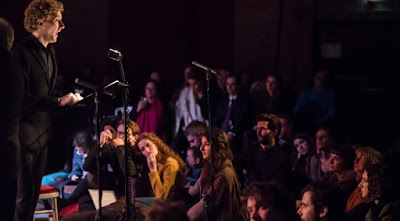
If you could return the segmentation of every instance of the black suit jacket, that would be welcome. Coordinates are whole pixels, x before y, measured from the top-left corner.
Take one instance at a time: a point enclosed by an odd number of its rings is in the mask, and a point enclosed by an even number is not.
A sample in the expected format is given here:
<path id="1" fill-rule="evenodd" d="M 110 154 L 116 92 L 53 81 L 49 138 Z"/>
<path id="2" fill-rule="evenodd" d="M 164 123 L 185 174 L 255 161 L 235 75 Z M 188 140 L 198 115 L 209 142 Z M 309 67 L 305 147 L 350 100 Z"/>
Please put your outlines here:
<path id="1" fill-rule="evenodd" d="M 232 122 L 233 128 L 229 131 L 239 135 L 243 132 L 243 131 L 246 126 L 248 111 L 249 102 L 248 95 L 244 93 L 239 93 L 236 98 L 230 118 Z M 213 121 L 213 125 L 218 128 L 221 128 L 221 126 L 224 121 L 225 117 L 227 113 L 229 102 L 229 95 L 223 95 L 219 101 L 217 107 Z"/>
<path id="2" fill-rule="evenodd" d="M 21 43 L 12 50 L 13 70 L 18 74 L 23 77 L 24 85 L 24 96 L 22 106 L 19 135 L 22 149 L 29 148 L 35 149 L 47 145 L 49 140 L 50 116 L 48 114 L 58 106 L 58 99 L 50 97 L 54 88 L 57 70 L 57 66 L 55 54 L 53 46 L 49 43 L 48 47 L 52 60 L 54 73 L 50 79 L 47 67 L 43 57 L 40 52 L 42 45 L 38 44 L 37 39 L 32 35 L 30 35 Z"/>

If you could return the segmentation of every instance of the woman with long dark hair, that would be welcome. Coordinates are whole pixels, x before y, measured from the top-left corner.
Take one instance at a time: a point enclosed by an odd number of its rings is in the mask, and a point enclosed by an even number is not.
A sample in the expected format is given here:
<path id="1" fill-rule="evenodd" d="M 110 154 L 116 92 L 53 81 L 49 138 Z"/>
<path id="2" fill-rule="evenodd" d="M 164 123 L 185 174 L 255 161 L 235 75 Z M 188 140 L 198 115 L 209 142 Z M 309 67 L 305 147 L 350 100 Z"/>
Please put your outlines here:
<path id="1" fill-rule="evenodd" d="M 393 203 L 391 198 L 393 193 L 393 187 L 392 180 L 393 172 L 382 166 L 378 165 L 369 165 L 364 171 L 362 175 L 362 179 L 359 185 L 361 191 L 362 197 L 366 199 L 369 203 L 369 210 L 365 216 L 365 221 L 386 220 L 399 220 L 399 209 L 398 203 Z"/>
<path id="2" fill-rule="evenodd" d="M 196 204 L 189 209 L 188 216 L 190 220 L 203 220 L 207 216 L 216 220 L 235 220 L 239 217 L 240 207 L 240 184 L 236 173 L 232 164 L 232 160 L 233 156 L 229 146 L 229 141 L 228 137 L 224 131 L 214 127 L 212 130 L 211 138 L 207 136 L 209 134 L 204 135 L 201 140 L 202 144 L 200 148 L 202 152 L 204 161 L 204 166 L 200 177 L 192 188 L 189 189 L 189 194 L 194 195 L 192 196 L 199 194 L 201 198 Z M 208 212 L 204 209 L 206 203 L 208 203 Z M 206 201 L 208 197 L 208 202 Z"/>

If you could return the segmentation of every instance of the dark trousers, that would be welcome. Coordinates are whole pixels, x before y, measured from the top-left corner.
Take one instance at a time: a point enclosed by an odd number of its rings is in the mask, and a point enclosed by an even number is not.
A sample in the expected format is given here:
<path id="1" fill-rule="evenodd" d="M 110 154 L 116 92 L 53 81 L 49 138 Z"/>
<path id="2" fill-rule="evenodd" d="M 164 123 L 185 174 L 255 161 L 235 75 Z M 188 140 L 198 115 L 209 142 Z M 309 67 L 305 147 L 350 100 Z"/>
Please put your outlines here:
<path id="1" fill-rule="evenodd" d="M 21 221 L 29 221 L 33 220 L 33 214 L 35 210 L 40 190 L 42 176 L 44 175 L 44 171 L 46 163 L 48 146 L 48 142 L 41 144 L 37 141 L 36 144 L 28 148 L 21 147 L 21 161 L 19 174 L 18 181 L 18 187 L 16 209 L 16 220 Z"/>
<path id="2" fill-rule="evenodd" d="M 2 176 L 3 178 L 0 183 L 0 194 L 1 198 L 0 203 L 0 208 L 1 220 L 8 221 L 14 221 L 15 210 L 15 206 L 17 190 L 17 171 L 19 151 L 19 143 L 17 138 L 13 141 L 7 138 L 0 140 L 0 168 L 2 168 Z"/>

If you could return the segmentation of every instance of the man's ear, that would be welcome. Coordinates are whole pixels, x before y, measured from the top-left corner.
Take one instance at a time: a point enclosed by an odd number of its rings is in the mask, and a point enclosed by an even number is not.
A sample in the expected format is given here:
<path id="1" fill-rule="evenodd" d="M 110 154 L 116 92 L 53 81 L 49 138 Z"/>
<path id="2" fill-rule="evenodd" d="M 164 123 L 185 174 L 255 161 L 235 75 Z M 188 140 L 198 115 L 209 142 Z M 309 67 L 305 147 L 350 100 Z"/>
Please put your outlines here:
<path id="1" fill-rule="evenodd" d="M 200 164 L 200 160 L 201 162 L 200 158 L 196 158 L 195 161 L 196 164 Z"/>
<path id="2" fill-rule="evenodd" d="M 323 205 L 320 211 L 320 218 L 327 216 L 328 212 L 328 207 L 324 206 Z"/>
<path id="3" fill-rule="evenodd" d="M 43 19 L 38 19 L 37 21 L 37 25 L 40 26 L 42 26 L 43 22 Z"/>

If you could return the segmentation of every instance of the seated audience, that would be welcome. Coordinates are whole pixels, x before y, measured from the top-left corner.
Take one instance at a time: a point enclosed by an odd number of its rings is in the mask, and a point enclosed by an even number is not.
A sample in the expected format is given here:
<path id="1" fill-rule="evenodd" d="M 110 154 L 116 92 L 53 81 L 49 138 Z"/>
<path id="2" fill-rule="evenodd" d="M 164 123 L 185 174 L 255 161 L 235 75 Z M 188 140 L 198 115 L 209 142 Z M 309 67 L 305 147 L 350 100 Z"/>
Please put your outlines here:
<path id="1" fill-rule="evenodd" d="M 278 114 L 279 119 L 281 124 L 281 130 L 279 134 L 278 141 L 279 146 L 287 153 L 291 156 L 295 151 L 293 143 L 294 129 L 293 122 L 290 116 L 286 114 Z"/>
<path id="2" fill-rule="evenodd" d="M 139 127 L 141 133 L 148 132 L 155 133 L 159 135 L 163 135 L 163 132 L 159 130 L 162 129 L 163 119 L 163 113 L 164 115 L 163 106 L 161 100 L 159 97 L 159 82 L 154 80 L 150 80 L 146 83 L 145 90 L 145 97 L 141 99 L 138 103 L 136 111 L 137 115 L 136 121 Z"/>
<path id="3" fill-rule="evenodd" d="M 389 171 L 379 165 L 369 165 L 363 172 L 361 181 L 359 185 L 361 190 L 362 197 L 366 199 L 369 203 L 369 209 L 365 217 L 365 221 L 373 221 L 377 220 L 381 221 L 388 220 L 399 220 L 400 216 L 398 203 L 392 202 L 390 194 L 391 194 L 392 188 L 391 176 L 394 175 L 388 173 Z"/>
<path id="4" fill-rule="evenodd" d="M 352 161 L 353 161 L 354 157 L 352 150 L 344 146 L 338 146 L 340 147 L 331 148 L 330 152 L 329 163 L 329 172 L 335 175 L 331 177 L 335 178 L 331 180 L 334 185 L 343 191 L 346 197 L 348 197 L 357 185 Z"/>
<path id="5" fill-rule="evenodd" d="M 229 146 L 229 139 L 225 132 L 217 128 L 213 128 L 212 131 L 211 137 L 203 136 L 200 150 L 202 151 L 204 162 L 205 163 L 200 176 L 195 185 L 189 189 L 189 195 L 198 195 L 201 199 L 188 210 L 188 214 L 189 220 L 204 220 L 207 218 L 219 220 L 237 220 L 240 216 L 240 186 L 238 178 L 232 164 L 232 160 L 233 156 Z M 206 214 L 205 206 L 209 206 Z M 213 161 L 211 161 L 211 153 L 213 156 Z"/>
<path id="6" fill-rule="evenodd" d="M 175 113 L 176 117 L 175 122 L 175 130 L 174 137 L 185 127 L 191 122 L 197 120 L 208 124 L 207 105 L 204 77 L 196 72 L 192 71 L 188 73 L 188 81 L 189 87 L 183 88 L 175 105 Z"/>
<path id="7" fill-rule="evenodd" d="M 248 214 L 251 221 L 290 221 L 295 220 L 295 203 L 293 199 L 287 194 L 287 192 L 280 188 L 278 184 L 270 183 L 263 183 L 255 182 L 257 183 L 252 183 L 245 187 L 242 194 L 245 198 L 247 205 L 246 209 Z"/>
<path id="8" fill-rule="evenodd" d="M 248 107 L 249 100 L 247 94 L 241 92 L 240 84 L 240 80 L 238 76 L 234 75 L 228 75 L 226 79 L 226 88 L 227 94 L 222 95 L 217 103 L 216 112 L 213 119 L 213 126 L 220 128 L 226 132 L 231 142 L 231 146 L 233 152 L 236 153 L 241 152 L 240 147 L 241 139 L 243 133 L 247 125 Z"/>
<path id="9" fill-rule="evenodd" d="M 314 87 L 310 89 L 306 89 L 300 92 L 295 105 L 294 110 L 294 115 L 297 123 L 301 128 L 303 130 L 308 130 L 312 129 L 317 126 L 325 125 L 331 123 L 335 115 L 336 107 L 335 94 L 333 90 L 329 88 L 329 73 L 327 70 L 323 70 L 319 69 L 314 76 Z"/>
<path id="10" fill-rule="evenodd" d="M 100 137 L 101 157 L 101 168 L 102 188 L 115 190 L 116 195 L 118 199 L 117 202 L 111 204 L 103 208 L 103 212 L 102 214 L 105 220 L 117 220 L 122 219 L 125 212 L 125 150 L 124 133 L 125 131 L 123 121 L 120 121 L 117 131 L 117 138 L 114 138 L 113 135 L 109 129 L 107 129 L 101 133 Z M 143 169 L 139 169 L 142 167 L 143 161 L 137 154 L 134 148 L 139 136 L 139 126 L 134 122 L 128 119 L 129 150 L 132 151 L 132 162 L 130 162 L 130 174 L 128 175 L 131 180 L 132 196 L 148 196 L 149 191 L 143 185 L 144 181 L 140 179 Z M 97 177 L 97 168 L 96 161 L 97 151 L 91 151 L 83 167 L 89 171 L 87 185 L 98 190 Z M 72 221 L 85 220 L 96 220 L 99 213 L 95 210 L 81 210 L 79 207 L 79 213 L 75 213 L 64 217 L 62 220 Z M 111 175 L 105 174 L 104 168 L 105 166 L 107 172 L 111 168 L 113 174 Z M 89 201 L 91 201 L 89 196 Z"/>
<path id="11" fill-rule="evenodd" d="M 186 176 L 186 181 L 189 182 L 189 185 L 194 185 L 194 184 L 200 176 L 201 172 L 203 156 L 199 148 L 197 147 L 189 147 L 187 150 L 186 158 L 186 162 L 188 166 L 188 170 Z"/>
<path id="12" fill-rule="evenodd" d="M 276 115 L 270 114 L 261 114 L 257 116 L 257 139 L 258 143 L 252 146 L 243 154 L 237 158 L 237 165 L 245 170 L 246 174 L 245 175 L 249 182 L 264 181 L 262 182 L 274 181 L 282 183 L 286 183 L 290 169 L 290 158 L 288 154 L 280 148 L 277 140 L 281 127 L 279 119 Z"/>
<path id="13" fill-rule="evenodd" d="M 296 149 L 296 154 L 295 154 L 292 166 L 292 170 L 296 173 L 301 175 L 305 175 L 309 180 L 311 176 L 311 170 L 311 166 L 310 162 L 314 152 L 315 151 L 313 138 L 309 135 L 304 133 L 299 133 L 294 137 L 293 142 L 294 145 Z"/>
<path id="14" fill-rule="evenodd" d="M 293 102 L 291 98 L 288 93 L 284 90 L 283 91 L 283 86 L 280 78 L 276 75 L 272 74 L 268 74 L 266 78 L 265 79 L 265 89 L 266 91 L 265 96 L 263 101 L 262 99 L 263 111 L 265 113 L 270 113 L 277 114 L 284 113 L 286 114 L 291 113 L 291 110 L 293 106 Z"/>
<path id="15" fill-rule="evenodd" d="M 317 129 L 315 140 L 316 146 L 316 150 L 314 154 L 311 158 L 310 165 L 311 163 L 310 170 L 311 180 L 316 182 L 325 181 L 329 176 L 328 171 L 329 173 L 329 157 L 330 157 L 329 153 L 330 149 L 335 145 L 335 139 L 333 133 L 331 129 L 327 127 L 321 127 Z"/>
<path id="16" fill-rule="evenodd" d="M 362 174 L 368 165 L 382 165 L 383 157 L 381 153 L 371 147 L 358 147 L 355 151 L 354 167 L 354 171 L 356 174 L 356 183 L 360 183 L 361 181 Z M 349 220 L 364 220 L 365 215 L 368 210 L 368 204 L 367 206 L 368 201 L 362 197 L 360 185 L 353 192 L 347 201 L 346 210 L 346 218 Z"/>
<path id="17" fill-rule="evenodd" d="M 198 121 L 192 121 L 192 122 L 188 124 L 184 131 L 184 136 L 180 137 L 179 139 L 178 135 L 171 145 L 171 147 L 183 158 L 185 158 L 186 150 L 187 152 L 187 147 L 193 147 L 200 148 L 201 144 L 201 138 L 203 135 L 208 129 L 207 125 L 205 123 Z"/>
<path id="18" fill-rule="evenodd" d="M 310 184 L 303 189 L 301 195 L 302 195 L 301 204 L 297 211 L 297 212 L 300 217 L 301 221 L 337 221 L 342 220 L 344 209 L 343 195 L 336 189 L 320 184 Z"/>
<path id="19" fill-rule="evenodd" d="M 85 132 L 78 132 L 74 137 L 73 143 L 74 149 L 72 164 L 72 170 L 70 173 L 62 172 L 58 172 L 50 174 L 43 176 L 41 185 L 50 185 L 55 187 L 60 191 L 60 182 L 65 183 L 65 181 L 78 181 L 84 177 L 83 164 L 86 157 L 89 151 L 93 146 L 93 142 L 91 137 Z M 53 183 L 56 178 L 58 181 L 57 183 Z"/>
<path id="20" fill-rule="evenodd" d="M 137 146 L 140 151 L 147 161 L 147 165 L 150 171 L 148 175 L 150 179 L 151 186 L 153 190 L 154 196 L 157 198 L 166 198 L 171 188 L 175 184 L 183 184 L 183 180 L 186 170 L 186 165 L 182 159 L 159 138 L 155 135 L 151 133 L 142 133 L 139 137 L 137 141 Z"/>

